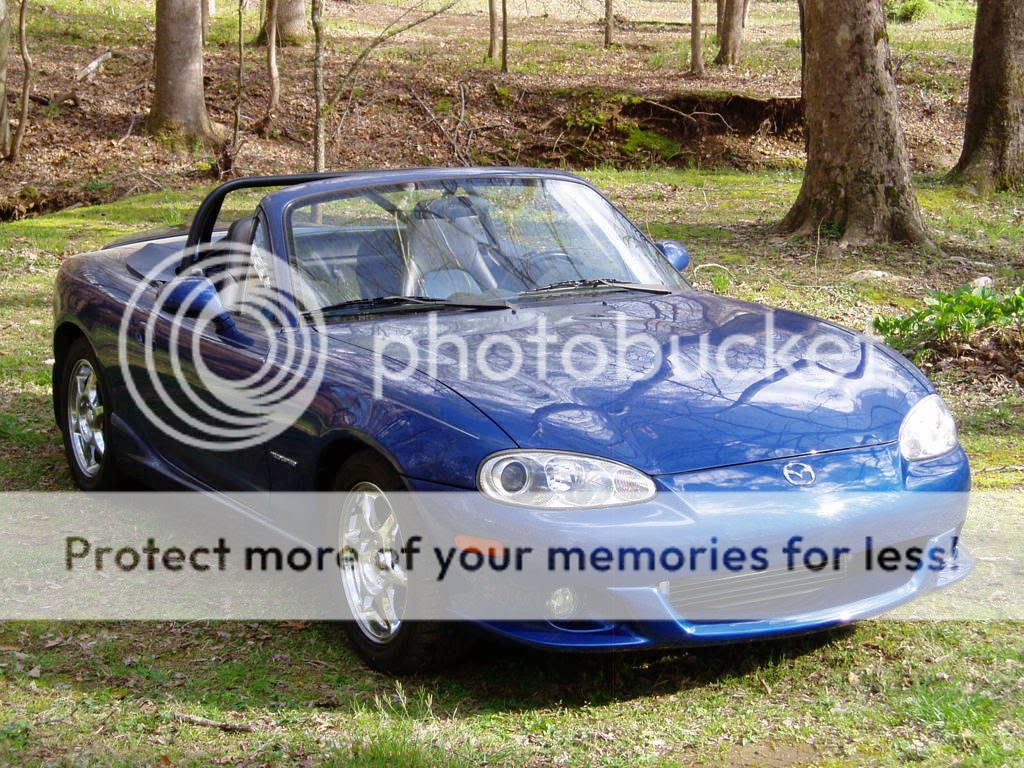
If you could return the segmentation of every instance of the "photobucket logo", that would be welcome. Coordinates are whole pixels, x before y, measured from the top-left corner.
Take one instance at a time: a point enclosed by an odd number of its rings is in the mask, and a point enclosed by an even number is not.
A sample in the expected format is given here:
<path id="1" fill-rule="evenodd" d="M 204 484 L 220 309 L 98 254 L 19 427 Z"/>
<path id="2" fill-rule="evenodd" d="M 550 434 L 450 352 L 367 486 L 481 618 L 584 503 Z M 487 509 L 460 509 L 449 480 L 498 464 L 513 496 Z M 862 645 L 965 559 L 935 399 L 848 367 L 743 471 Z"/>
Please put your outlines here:
<path id="1" fill-rule="evenodd" d="M 289 428 L 306 412 L 323 380 L 327 336 L 317 331 L 323 319 L 306 313 L 307 322 L 296 322 L 306 311 L 282 282 L 300 291 L 302 284 L 295 273 L 283 277 L 274 273 L 274 259 L 259 247 L 221 242 L 200 249 L 196 267 L 176 275 L 183 253 L 178 251 L 149 268 L 130 297 L 119 327 L 118 345 L 120 371 L 133 402 L 155 428 L 180 443 L 203 450 L 234 451 L 260 445 Z"/>
<path id="2" fill-rule="evenodd" d="M 519 328 L 515 333 L 497 332 L 467 336 L 460 325 L 457 330 L 444 331 L 436 313 L 429 315 L 424 332 L 374 336 L 374 397 L 382 398 L 387 382 L 402 382 L 421 372 L 435 379 L 501 383 L 527 376 L 532 382 L 602 382 L 612 380 L 636 382 L 657 378 L 695 385 L 713 378 L 717 389 L 723 382 L 738 385 L 760 378 L 777 379 L 806 372 L 807 376 L 844 378 L 864 375 L 876 348 L 857 337 L 816 325 L 803 332 L 777 329 L 775 313 L 770 313 L 744 316 L 733 331 L 727 325 L 694 333 L 651 334 L 637 329 L 642 320 L 620 314 L 604 322 L 600 332 L 557 332 L 542 313 L 531 328 Z"/>

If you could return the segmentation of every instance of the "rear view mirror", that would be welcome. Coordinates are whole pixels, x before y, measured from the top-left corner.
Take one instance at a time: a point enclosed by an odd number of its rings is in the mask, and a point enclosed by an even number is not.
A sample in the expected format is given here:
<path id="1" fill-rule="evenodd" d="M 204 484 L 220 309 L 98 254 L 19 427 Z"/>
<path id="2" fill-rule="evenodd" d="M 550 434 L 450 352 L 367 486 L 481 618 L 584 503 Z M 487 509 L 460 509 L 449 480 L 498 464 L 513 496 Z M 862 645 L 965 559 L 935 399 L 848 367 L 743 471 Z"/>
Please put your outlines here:
<path id="1" fill-rule="evenodd" d="M 677 270 L 682 271 L 686 269 L 691 263 L 691 255 L 684 245 L 676 240 L 667 239 L 658 241 L 656 244 L 659 250 Z"/>

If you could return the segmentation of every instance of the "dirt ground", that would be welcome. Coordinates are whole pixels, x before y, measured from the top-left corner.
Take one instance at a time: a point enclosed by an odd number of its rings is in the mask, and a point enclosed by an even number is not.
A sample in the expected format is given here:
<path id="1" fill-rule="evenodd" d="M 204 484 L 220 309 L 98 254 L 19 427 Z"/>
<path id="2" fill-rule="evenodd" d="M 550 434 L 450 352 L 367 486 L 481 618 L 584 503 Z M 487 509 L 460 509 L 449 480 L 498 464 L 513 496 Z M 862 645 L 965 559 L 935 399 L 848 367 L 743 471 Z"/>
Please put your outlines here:
<path id="1" fill-rule="evenodd" d="M 803 160 L 799 90 L 799 28 L 795 10 L 782 3 L 763 3 L 750 19 L 744 65 L 728 70 L 712 66 L 703 80 L 688 75 L 688 33 L 685 25 L 664 19 L 676 6 L 649 4 L 624 8 L 636 18 L 620 17 L 617 47 L 605 52 L 596 16 L 583 9 L 570 18 L 539 15 L 513 20 L 510 74 L 483 60 L 488 20 L 483 12 L 448 13 L 382 46 L 362 70 L 352 97 L 331 119 L 329 166 L 339 168 L 465 164 L 469 163 L 584 167 L 725 166 L 745 169 L 799 166 Z M 21 164 L 0 167 L 0 220 L 115 199 L 126 194 L 216 178 L 216 151 L 205 147 L 181 148 L 145 135 L 143 125 L 152 93 L 151 22 L 130 18 L 123 33 L 103 11 L 77 11 L 66 3 L 40 7 L 30 29 L 37 71 L 34 92 L 39 102 L 73 91 L 78 99 L 57 105 L 33 104 Z M 930 173 L 949 167 L 958 155 L 970 54 L 962 49 L 969 29 L 941 24 L 895 41 L 894 65 L 900 84 L 907 135 L 916 171 Z M 312 124 L 311 49 L 307 46 L 282 50 L 282 110 L 270 139 L 246 131 L 236 166 L 241 173 L 300 171 L 310 166 Z M 327 82 L 334 88 L 355 56 L 397 12 L 387 5 L 330 1 Z M 237 54 L 228 3 L 223 3 L 206 55 L 207 99 L 212 118 L 227 127 L 233 119 Z M 247 48 L 242 125 L 250 129 L 261 117 L 267 94 L 263 48 Z M 108 49 L 114 54 L 92 83 L 75 82 L 74 73 Z M 713 58 L 712 23 L 705 36 L 708 59 Z M 20 84 L 19 63 L 12 61 L 11 85 Z M 254 9 L 246 21 L 249 38 L 256 25 Z M 13 109 L 17 87 L 8 95 Z"/>

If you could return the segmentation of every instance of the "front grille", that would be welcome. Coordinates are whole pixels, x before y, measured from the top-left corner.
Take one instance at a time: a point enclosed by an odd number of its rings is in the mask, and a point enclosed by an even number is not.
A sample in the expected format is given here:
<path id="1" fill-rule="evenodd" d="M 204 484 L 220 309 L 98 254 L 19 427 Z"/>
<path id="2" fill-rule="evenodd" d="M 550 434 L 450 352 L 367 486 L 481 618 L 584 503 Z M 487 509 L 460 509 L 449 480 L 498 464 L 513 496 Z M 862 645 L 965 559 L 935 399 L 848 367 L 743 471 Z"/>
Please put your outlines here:
<path id="1" fill-rule="evenodd" d="M 732 621 L 781 619 L 830 607 L 837 607 L 897 588 L 914 576 L 908 572 L 892 573 L 869 571 L 864 568 L 863 556 L 856 554 L 842 558 L 837 569 L 831 563 L 819 572 L 800 567 L 792 570 L 781 568 L 735 574 L 695 575 L 670 581 L 668 585 L 668 600 L 675 613 L 681 618 L 697 621 Z"/>

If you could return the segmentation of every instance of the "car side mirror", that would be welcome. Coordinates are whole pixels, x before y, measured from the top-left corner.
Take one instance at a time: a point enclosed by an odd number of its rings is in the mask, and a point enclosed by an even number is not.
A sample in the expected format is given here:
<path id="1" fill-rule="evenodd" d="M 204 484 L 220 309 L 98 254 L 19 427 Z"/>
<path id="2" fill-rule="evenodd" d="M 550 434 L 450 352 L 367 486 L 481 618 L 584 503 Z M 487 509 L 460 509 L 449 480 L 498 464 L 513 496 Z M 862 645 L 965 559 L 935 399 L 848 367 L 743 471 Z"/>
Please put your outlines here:
<path id="1" fill-rule="evenodd" d="M 667 239 L 656 242 L 656 245 L 660 252 L 665 256 L 675 269 L 682 271 L 686 269 L 691 263 L 692 258 L 690 253 L 684 245 L 676 240 Z"/>
<path id="2" fill-rule="evenodd" d="M 218 334 L 231 336 L 235 330 L 236 322 L 233 316 L 226 310 L 214 285 L 204 274 L 190 274 L 176 277 L 164 285 L 160 298 L 163 310 L 178 317 L 199 318 L 209 318 Z"/>

